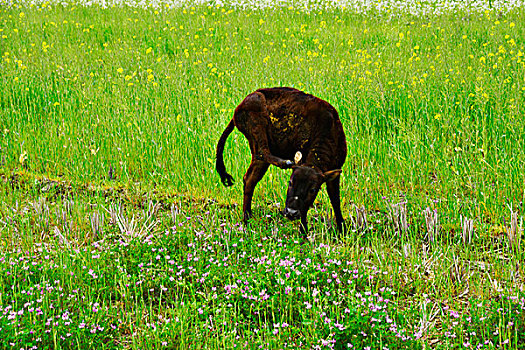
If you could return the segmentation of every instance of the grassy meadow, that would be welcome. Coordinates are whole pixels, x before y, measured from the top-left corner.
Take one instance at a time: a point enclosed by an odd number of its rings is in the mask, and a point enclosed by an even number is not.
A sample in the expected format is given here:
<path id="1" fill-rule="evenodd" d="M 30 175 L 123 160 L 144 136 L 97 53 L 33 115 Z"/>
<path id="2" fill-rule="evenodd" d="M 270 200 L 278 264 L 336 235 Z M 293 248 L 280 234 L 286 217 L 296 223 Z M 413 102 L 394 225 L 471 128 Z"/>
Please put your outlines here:
<path id="1" fill-rule="evenodd" d="M 343 8 L 209 6 L 201 5 L 146 7 L 9 3 L 0 1 L 0 335 L 0 349 L 445 349 L 525 349 L 525 296 L 522 235 L 525 168 L 525 23 L 523 10 L 469 9 L 417 16 L 393 10 L 360 12 Z M 341 235 L 334 232 L 330 204 L 323 188 L 309 214 L 310 241 L 302 245 L 297 226 L 280 215 L 290 172 L 272 168 L 255 190 L 253 220 L 246 228 L 242 223 L 242 177 L 251 159 L 247 141 L 235 130 L 225 148 L 225 165 L 237 182 L 232 188 L 224 188 L 214 170 L 216 142 L 241 100 L 258 87 L 292 86 L 329 101 L 339 112 L 348 141 L 348 156 L 342 173 L 342 205 L 349 231 Z"/>

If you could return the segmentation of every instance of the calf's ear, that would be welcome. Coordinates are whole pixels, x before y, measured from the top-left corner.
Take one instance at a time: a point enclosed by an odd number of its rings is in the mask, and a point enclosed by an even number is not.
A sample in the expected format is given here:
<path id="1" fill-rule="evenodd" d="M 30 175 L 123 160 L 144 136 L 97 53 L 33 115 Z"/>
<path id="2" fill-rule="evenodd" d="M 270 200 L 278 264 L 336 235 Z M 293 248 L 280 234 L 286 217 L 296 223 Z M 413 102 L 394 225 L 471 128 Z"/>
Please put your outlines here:
<path id="1" fill-rule="evenodd" d="M 327 181 L 331 181 L 335 179 L 341 174 L 342 170 L 340 169 L 334 169 L 336 170 L 331 170 L 324 173 L 323 175 L 324 181 L 329 182 Z"/>

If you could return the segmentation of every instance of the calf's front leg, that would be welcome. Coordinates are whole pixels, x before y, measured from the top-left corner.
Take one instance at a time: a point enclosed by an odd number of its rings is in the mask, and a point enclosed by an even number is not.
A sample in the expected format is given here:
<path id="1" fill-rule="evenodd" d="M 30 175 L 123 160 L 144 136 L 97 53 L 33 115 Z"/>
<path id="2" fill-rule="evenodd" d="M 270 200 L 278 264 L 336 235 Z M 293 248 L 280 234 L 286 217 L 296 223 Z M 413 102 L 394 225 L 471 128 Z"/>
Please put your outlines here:
<path id="1" fill-rule="evenodd" d="M 304 241 L 308 240 L 308 232 L 307 215 L 307 211 L 301 214 L 300 225 L 300 233 Z"/>
<path id="2" fill-rule="evenodd" d="M 330 201 L 334 211 L 334 215 L 336 220 L 337 229 L 339 232 L 343 232 L 344 226 L 344 221 L 343 216 L 341 211 L 340 198 L 340 175 L 338 177 L 330 181 L 326 182 L 327 191 L 329 196 Z"/>

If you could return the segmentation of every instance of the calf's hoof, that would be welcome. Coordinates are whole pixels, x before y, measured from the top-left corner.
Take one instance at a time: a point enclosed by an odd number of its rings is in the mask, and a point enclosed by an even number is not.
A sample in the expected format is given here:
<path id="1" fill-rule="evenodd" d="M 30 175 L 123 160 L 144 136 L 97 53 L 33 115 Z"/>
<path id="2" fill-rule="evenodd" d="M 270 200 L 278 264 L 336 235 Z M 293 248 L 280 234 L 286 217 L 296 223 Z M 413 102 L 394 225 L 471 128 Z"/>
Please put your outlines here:
<path id="1" fill-rule="evenodd" d="M 282 162 L 280 167 L 283 169 L 288 169 L 292 167 L 295 163 L 293 161 L 289 160 L 284 160 L 286 161 Z"/>
<path id="2" fill-rule="evenodd" d="M 252 217 L 253 216 L 251 211 L 248 211 L 244 212 L 243 216 L 243 220 L 246 225 L 247 223 Z"/>

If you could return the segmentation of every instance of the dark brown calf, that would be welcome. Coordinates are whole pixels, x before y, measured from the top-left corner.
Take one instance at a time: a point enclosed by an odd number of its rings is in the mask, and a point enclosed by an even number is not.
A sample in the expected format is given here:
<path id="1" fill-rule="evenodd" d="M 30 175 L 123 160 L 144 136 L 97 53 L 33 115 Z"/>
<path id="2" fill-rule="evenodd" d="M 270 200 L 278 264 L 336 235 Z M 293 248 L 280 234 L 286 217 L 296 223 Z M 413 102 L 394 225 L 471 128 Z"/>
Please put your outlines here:
<path id="1" fill-rule="evenodd" d="M 260 89 L 248 95 L 236 108 L 232 119 L 222 134 L 217 145 L 216 168 L 224 185 L 230 187 L 233 183 L 233 177 L 226 172 L 223 157 L 223 153 L 226 140 L 236 126 L 248 140 L 252 156 L 251 163 L 244 177 L 244 188 L 243 211 L 245 222 L 252 216 L 251 205 L 255 185 L 262 179 L 270 164 L 284 169 L 289 168 L 293 169 L 288 188 L 285 208 L 283 214 L 291 220 L 301 219 L 301 233 L 305 239 L 308 233 L 307 220 L 307 211 L 313 203 L 322 184 L 326 182 L 327 190 L 334 212 L 338 230 L 341 231 L 343 227 L 343 219 L 340 207 L 340 178 L 341 168 L 345 161 L 347 150 L 345 135 L 337 111 L 326 101 L 292 88 L 276 88 Z"/>

